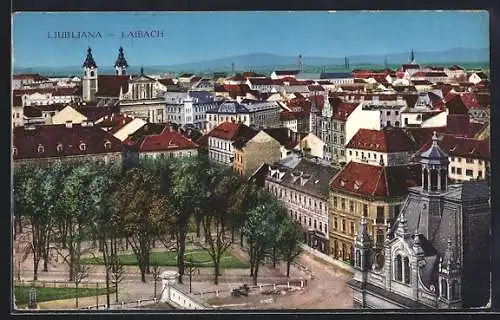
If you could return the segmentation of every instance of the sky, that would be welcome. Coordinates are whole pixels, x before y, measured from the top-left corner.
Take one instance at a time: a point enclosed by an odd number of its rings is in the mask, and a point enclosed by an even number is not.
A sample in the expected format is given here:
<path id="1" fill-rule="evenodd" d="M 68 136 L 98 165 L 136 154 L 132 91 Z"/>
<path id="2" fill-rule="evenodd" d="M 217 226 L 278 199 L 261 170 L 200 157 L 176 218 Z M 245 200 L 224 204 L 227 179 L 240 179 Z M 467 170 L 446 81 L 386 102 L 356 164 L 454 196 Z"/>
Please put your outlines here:
<path id="1" fill-rule="evenodd" d="M 367 12 L 359 11 L 331 12 L 321 11 L 277 12 L 268 11 L 264 12 L 126 12 L 73 12 L 69 13 L 27 12 L 16 13 L 12 19 L 13 62 L 15 67 L 56 67 L 81 65 L 85 59 L 87 47 L 91 47 L 97 64 L 112 66 L 116 59 L 119 46 L 123 46 L 127 60 L 146 65 L 173 65 L 253 53 L 267 53 L 285 56 L 338 57 L 353 55 L 404 53 L 412 49 L 416 52 L 439 51 L 459 47 L 479 49 L 489 47 L 489 20 L 487 11 L 401 11 Z M 89 39 L 49 39 L 54 32 L 99 32 L 103 38 Z M 122 38 L 121 33 L 147 30 L 162 30 L 164 38 Z"/>

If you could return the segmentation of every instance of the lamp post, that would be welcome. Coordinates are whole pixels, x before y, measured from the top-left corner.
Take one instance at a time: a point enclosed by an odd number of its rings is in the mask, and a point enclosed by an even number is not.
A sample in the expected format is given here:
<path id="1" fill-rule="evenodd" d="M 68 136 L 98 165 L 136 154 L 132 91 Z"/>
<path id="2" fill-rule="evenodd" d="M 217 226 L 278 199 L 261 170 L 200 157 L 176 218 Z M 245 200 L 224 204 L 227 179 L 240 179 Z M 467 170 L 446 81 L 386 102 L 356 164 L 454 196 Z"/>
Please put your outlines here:
<path id="1" fill-rule="evenodd" d="M 207 261 L 193 261 L 192 254 L 193 253 L 189 252 L 184 255 L 189 255 L 186 262 L 187 262 L 189 275 L 189 293 L 193 292 L 192 291 L 192 274 L 197 270 L 199 270 L 199 267 L 204 263 L 209 262 Z"/>

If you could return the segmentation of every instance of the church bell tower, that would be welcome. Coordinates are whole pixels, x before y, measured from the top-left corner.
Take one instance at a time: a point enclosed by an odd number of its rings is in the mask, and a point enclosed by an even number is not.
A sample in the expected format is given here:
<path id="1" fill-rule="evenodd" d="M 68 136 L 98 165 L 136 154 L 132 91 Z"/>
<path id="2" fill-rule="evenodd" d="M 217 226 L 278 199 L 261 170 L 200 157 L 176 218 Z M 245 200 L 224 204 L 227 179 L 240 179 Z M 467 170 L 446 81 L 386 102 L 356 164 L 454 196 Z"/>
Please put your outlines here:
<path id="1" fill-rule="evenodd" d="M 120 46 L 118 56 L 114 66 L 116 71 L 116 75 L 126 75 L 127 73 L 126 68 L 127 70 L 128 64 L 124 56 L 123 48 L 121 47 Z"/>
<path id="2" fill-rule="evenodd" d="M 95 94 L 97 90 L 98 83 L 97 82 L 98 75 L 97 74 L 97 66 L 92 55 L 92 51 L 90 46 L 87 51 L 87 55 L 82 67 L 83 67 L 83 75 L 82 88 L 83 102 L 90 102 L 95 101 Z"/>

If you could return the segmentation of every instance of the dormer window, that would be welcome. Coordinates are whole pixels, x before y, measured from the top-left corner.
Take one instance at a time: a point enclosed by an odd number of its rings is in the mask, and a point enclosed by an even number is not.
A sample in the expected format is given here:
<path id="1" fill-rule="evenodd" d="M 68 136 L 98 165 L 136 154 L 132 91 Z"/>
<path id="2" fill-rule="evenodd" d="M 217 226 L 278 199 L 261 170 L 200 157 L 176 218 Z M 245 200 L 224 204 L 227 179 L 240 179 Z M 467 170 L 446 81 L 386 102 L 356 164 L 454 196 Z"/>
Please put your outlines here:
<path id="1" fill-rule="evenodd" d="M 39 143 L 37 150 L 38 153 L 43 153 L 44 151 L 44 146 L 40 144 Z"/>
<path id="2" fill-rule="evenodd" d="M 85 143 L 81 142 L 83 143 L 80 143 L 79 148 L 81 151 L 86 151 L 87 148 Z"/>
<path id="3" fill-rule="evenodd" d="M 63 148 L 63 145 L 60 143 L 58 143 L 57 148 L 56 146 L 57 152 L 62 152 Z"/>
<path id="4" fill-rule="evenodd" d="M 111 148 L 111 142 L 107 140 L 106 140 L 104 144 L 105 151 L 106 150 L 110 150 Z"/>
<path id="5" fill-rule="evenodd" d="M 15 147 L 13 147 L 12 150 L 13 156 L 17 156 L 18 152 L 17 148 Z"/>

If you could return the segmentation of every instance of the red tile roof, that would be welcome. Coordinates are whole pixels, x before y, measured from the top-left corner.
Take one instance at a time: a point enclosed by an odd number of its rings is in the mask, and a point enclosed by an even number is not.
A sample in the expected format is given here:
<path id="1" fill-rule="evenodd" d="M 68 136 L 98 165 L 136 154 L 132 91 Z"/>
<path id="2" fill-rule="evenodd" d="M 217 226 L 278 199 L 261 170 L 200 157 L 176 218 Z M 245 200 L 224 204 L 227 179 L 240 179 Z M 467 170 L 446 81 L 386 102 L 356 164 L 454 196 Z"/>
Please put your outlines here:
<path id="1" fill-rule="evenodd" d="M 450 156 L 488 160 L 490 159 L 490 139 L 481 140 L 470 138 L 463 137 L 459 137 L 452 135 L 446 134 L 440 135 L 440 140 L 438 143 L 441 149 Z M 421 148 L 420 152 L 427 149 L 431 146 L 432 142 L 433 141 L 429 141 Z"/>
<path id="2" fill-rule="evenodd" d="M 129 84 L 129 79 L 130 79 L 128 75 L 98 75 L 98 89 L 95 95 L 97 96 L 114 97 L 119 97 L 120 91 L 121 87 L 124 93 L 128 92 Z"/>
<path id="3" fill-rule="evenodd" d="M 421 149 L 424 144 L 431 140 L 434 131 L 438 133 L 443 133 L 447 130 L 445 126 L 441 127 L 431 127 L 423 128 L 419 127 L 413 128 L 405 128 L 404 130 L 408 135 L 412 141 L 413 144 L 416 150 Z"/>
<path id="4" fill-rule="evenodd" d="M 361 149 L 388 153 L 393 152 L 402 152 L 414 150 L 414 146 L 410 138 L 405 133 L 403 130 L 396 128 L 387 128 L 383 130 L 359 129 L 357 133 L 353 136 L 345 148 Z"/>
<path id="5" fill-rule="evenodd" d="M 17 95 L 32 94 L 36 93 L 45 94 L 49 93 L 53 96 L 77 96 L 81 95 L 79 88 L 75 87 L 52 87 L 48 88 L 37 88 L 23 89 L 19 89 L 13 90 L 13 95 Z"/>
<path id="6" fill-rule="evenodd" d="M 349 116 L 356 108 L 359 104 L 360 103 L 353 103 L 341 102 L 334 110 L 333 115 L 333 119 L 338 120 L 346 121 Z"/>
<path id="7" fill-rule="evenodd" d="M 279 79 L 261 78 L 248 78 L 249 82 L 253 85 L 283 85 L 283 80 Z"/>
<path id="8" fill-rule="evenodd" d="M 330 184 L 330 189 L 352 193 L 362 196 L 369 197 L 379 197 L 384 198 L 405 196 L 408 192 L 408 187 L 419 185 L 421 177 L 421 168 L 420 164 L 416 165 L 391 167 L 379 166 L 362 163 L 353 162 L 351 161 L 333 178 Z"/>
<path id="9" fill-rule="evenodd" d="M 199 81 L 203 78 L 199 76 L 194 76 L 196 77 L 191 78 L 190 82 L 192 83 L 195 82 Z"/>
<path id="10" fill-rule="evenodd" d="M 114 133 L 116 132 L 131 121 L 134 119 L 124 114 L 118 114 L 114 113 L 109 116 L 110 115 L 105 115 L 102 121 L 96 124 L 97 126 L 107 128 L 111 128 L 110 133 Z"/>
<path id="11" fill-rule="evenodd" d="M 23 109 L 23 115 L 29 118 L 42 117 L 42 110 L 36 106 L 25 106 Z"/>
<path id="12" fill-rule="evenodd" d="M 257 131 L 243 124 L 238 124 L 230 122 L 224 122 L 212 130 L 207 134 L 208 136 L 230 141 L 234 141 L 239 138 L 245 136 L 252 134 Z"/>
<path id="13" fill-rule="evenodd" d="M 185 137 L 180 133 L 167 125 L 160 134 L 156 135 L 151 135 L 145 136 L 142 142 L 139 147 L 139 152 L 171 151 L 191 149 L 197 149 L 198 145 L 193 142 L 189 139 Z"/>
<path id="14" fill-rule="evenodd" d="M 476 96 L 472 93 L 463 93 L 457 94 L 449 93 L 444 99 L 450 114 L 467 114 L 470 109 L 479 108 L 480 106 L 479 102 Z"/>
<path id="15" fill-rule="evenodd" d="M 83 126 L 79 124 L 72 124 L 71 128 L 67 128 L 65 124 L 60 125 L 41 125 L 31 129 L 22 127 L 14 128 L 14 134 L 13 145 L 17 151 L 14 155 L 14 160 L 59 157 L 105 153 L 111 153 L 122 152 L 123 148 L 121 141 L 97 126 Z M 87 147 L 83 151 L 80 147 L 82 143 Z M 43 152 L 38 152 L 39 146 L 43 146 Z M 109 148 L 105 148 L 105 143 L 109 141 Z M 61 148 L 58 152 L 58 144 Z"/>

